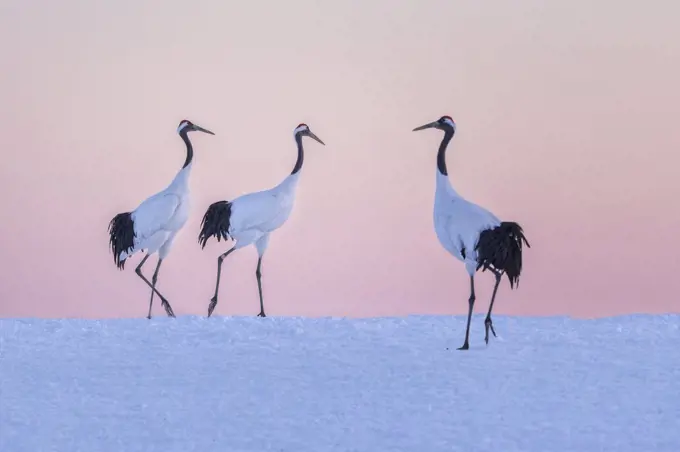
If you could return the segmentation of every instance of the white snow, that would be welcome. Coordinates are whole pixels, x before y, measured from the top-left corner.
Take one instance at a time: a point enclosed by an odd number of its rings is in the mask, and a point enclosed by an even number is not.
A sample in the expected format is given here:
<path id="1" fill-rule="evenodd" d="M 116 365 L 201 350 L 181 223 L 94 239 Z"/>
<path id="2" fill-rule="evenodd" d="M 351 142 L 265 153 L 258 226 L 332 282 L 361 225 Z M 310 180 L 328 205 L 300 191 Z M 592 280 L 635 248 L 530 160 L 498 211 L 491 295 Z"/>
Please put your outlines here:
<path id="1" fill-rule="evenodd" d="M 680 451 L 680 315 L 637 315 L 596 320 L 496 317 L 494 323 L 499 336 L 486 347 L 483 341 L 483 317 L 474 316 L 470 351 L 457 351 L 464 334 L 464 317 L 419 317 L 370 319 L 216 318 L 183 317 L 175 319 L 72 320 L 0 319 L 0 452 L 268 451 L 287 452 L 365 451 L 370 452 L 492 451 L 497 452 Z"/>

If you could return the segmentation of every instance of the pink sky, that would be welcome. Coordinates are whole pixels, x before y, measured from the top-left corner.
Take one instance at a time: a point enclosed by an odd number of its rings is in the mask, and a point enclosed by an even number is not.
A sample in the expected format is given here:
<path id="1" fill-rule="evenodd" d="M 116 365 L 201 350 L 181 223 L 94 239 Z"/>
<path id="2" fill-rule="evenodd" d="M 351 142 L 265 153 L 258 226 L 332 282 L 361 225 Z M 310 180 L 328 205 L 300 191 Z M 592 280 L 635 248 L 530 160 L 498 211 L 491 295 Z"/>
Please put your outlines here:
<path id="1" fill-rule="evenodd" d="M 273 186 L 289 173 L 297 156 L 291 130 L 304 121 L 328 146 L 308 145 L 296 208 L 290 221 L 273 235 L 263 266 L 265 305 L 268 315 L 351 316 L 465 313 L 468 287 L 464 266 L 446 253 L 437 242 L 432 223 L 436 148 L 441 137 L 437 132 L 411 133 L 412 128 L 448 113 L 459 125 L 448 155 L 450 179 L 460 193 L 506 219 L 521 223 L 531 243 L 519 289 L 511 292 L 505 279 L 496 306 L 497 314 L 599 316 L 635 312 L 680 312 L 680 264 L 677 259 L 680 132 L 680 32 L 677 27 L 680 3 L 673 1 L 559 1 L 472 2 L 392 0 L 319 2 L 315 0 L 277 2 L 193 1 L 5 1 L 0 8 L 0 47 L 3 57 L 0 88 L 0 128 L 5 156 L 0 171 L 5 215 L 0 223 L 1 249 L 0 316 L 145 317 L 149 292 L 133 271 L 141 255 L 119 273 L 107 248 L 107 223 L 116 213 L 129 210 L 171 181 L 184 160 L 184 146 L 174 130 L 184 117 L 214 131 L 216 136 L 192 136 L 197 154 L 192 176 L 194 213 L 163 267 L 158 286 L 179 314 L 205 315 L 214 286 L 216 257 L 229 246 L 212 242 L 202 251 L 196 242 L 200 218 L 210 202 Z M 257 314 L 256 252 L 251 246 L 231 256 L 225 263 L 217 315 Z M 486 310 L 494 279 L 486 273 L 479 276 L 477 313 Z M 144 267 L 150 278 L 156 260 Z"/>

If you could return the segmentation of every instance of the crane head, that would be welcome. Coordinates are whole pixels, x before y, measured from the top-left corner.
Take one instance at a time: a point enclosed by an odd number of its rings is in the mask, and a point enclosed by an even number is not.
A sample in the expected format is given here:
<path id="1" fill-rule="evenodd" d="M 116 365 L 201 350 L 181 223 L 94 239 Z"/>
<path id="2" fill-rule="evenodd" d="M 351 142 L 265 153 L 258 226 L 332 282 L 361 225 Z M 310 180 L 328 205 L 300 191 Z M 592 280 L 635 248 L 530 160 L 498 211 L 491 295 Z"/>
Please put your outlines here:
<path id="1" fill-rule="evenodd" d="M 440 118 L 436 121 L 417 127 L 412 131 L 418 131 L 431 128 L 435 128 L 440 130 L 449 131 L 455 133 L 456 129 L 456 124 L 450 116 L 445 115 Z"/>
<path id="2" fill-rule="evenodd" d="M 181 121 L 176 131 L 180 134 L 185 134 L 191 131 L 199 131 L 213 135 L 214 133 L 197 125 L 194 124 L 190 121 L 185 119 Z"/>
<path id="3" fill-rule="evenodd" d="M 294 133 L 295 138 L 298 139 L 298 137 L 308 136 L 323 145 L 326 144 L 320 139 L 310 130 L 308 125 L 301 123 L 295 128 Z"/>

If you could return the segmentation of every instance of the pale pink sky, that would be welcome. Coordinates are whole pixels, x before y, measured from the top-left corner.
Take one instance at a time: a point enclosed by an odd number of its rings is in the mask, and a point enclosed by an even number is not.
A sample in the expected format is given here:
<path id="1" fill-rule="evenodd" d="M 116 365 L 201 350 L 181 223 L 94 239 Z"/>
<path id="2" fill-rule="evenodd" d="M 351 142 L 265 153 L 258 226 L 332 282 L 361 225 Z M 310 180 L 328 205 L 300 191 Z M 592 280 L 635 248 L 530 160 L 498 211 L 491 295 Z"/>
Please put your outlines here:
<path id="1" fill-rule="evenodd" d="M 205 314 L 214 286 L 216 256 L 229 245 L 212 243 L 202 251 L 196 242 L 200 218 L 210 202 L 273 186 L 289 173 L 296 157 L 292 131 L 299 122 L 307 122 L 328 146 L 308 145 L 296 208 L 290 221 L 273 235 L 262 269 L 268 315 L 353 316 L 465 313 L 468 287 L 465 268 L 439 246 L 432 225 L 436 149 L 441 135 L 435 132 L 411 133 L 412 128 L 448 113 L 459 123 L 448 157 L 451 182 L 466 197 L 523 226 L 531 244 L 519 290 L 511 292 L 505 279 L 496 305 L 498 314 L 601 316 L 633 312 L 680 312 L 678 245 L 680 78 L 680 4 L 676 1 L 553 1 L 473 2 L 393 0 L 347 1 L 289 0 L 285 2 L 91 0 L 33 1 L 5 0 L 0 7 L 0 131 L 4 137 L 0 184 L 2 191 L 0 316 L 144 317 L 149 291 L 133 272 L 139 256 L 120 273 L 107 249 L 107 223 L 116 213 L 133 209 L 142 199 L 167 185 L 184 161 L 184 147 L 174 130 L 184 117 L 216 132 L 214 137 L 195 135 L 196 159 L 192 176 L 194 213 L 162 269 L 158 285 L 178 314 Z M 256 251 L 251 247 L 232 255 L 225 263 L 218 314 L 257 314 Z M 484 273 L 478 279 L 478 312 L 486 310 L 494 278 Z"/>

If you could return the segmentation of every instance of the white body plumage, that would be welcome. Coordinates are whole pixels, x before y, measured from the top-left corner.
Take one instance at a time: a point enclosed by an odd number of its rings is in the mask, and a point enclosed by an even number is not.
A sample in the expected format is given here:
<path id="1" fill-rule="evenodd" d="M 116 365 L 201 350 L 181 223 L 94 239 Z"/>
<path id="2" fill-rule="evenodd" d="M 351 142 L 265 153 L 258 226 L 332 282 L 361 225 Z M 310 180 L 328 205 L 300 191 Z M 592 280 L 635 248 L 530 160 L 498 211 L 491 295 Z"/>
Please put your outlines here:
<path id="1" fill-rule="evenodd" d="M 242 248 L 251 244 L 255 244 L 261 256 L 267 246 L 270 233 L 279 228 L 288 220 L 294 207 L 296 191 L 301 172 L 297 172 L 288 176 L 278 185 L 270 189 L 246 194 L 238 197 L 231 201 L 232 206 L 229 233 L 235 242 L 235 249 Z"/>
<path id="2" fill-rule="evenodd" d="M 180 170 L 169 186 L 160 192 L 151 196 L 141 203 L 131 214 L 134 225 L 135 236 L 134 241 L 134 247 L 130 252 L 122 251 L 120 259 L 123 260 L 139 251 L 146 250 L 149 255 L 158 252 L 161 259 L 165 258 L 170 250 L 175 237 L 179 230 L 183 228 L 190 216 L 191 200 L 188 182 L 192 165 L 191 163 L 186 167 Z"/>
<path id="3" fill-rule="evenodd" d="M 464 263 L 467 271 L 471 276 L 477 269 L 477 253 L 475 249 L 481 232 L 498 226 L 501 222 L 494 214 L 484 208 L 461 197 L 453 188 L 448 177 L 437 170 L 433 218 L 435 231 L 438 239 L 442 246 L 451 254 Z"/>

